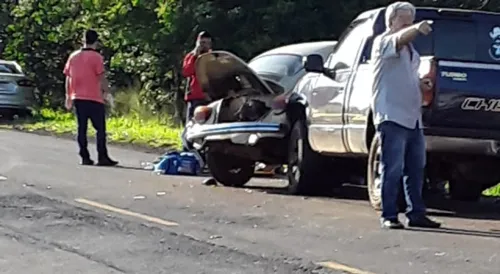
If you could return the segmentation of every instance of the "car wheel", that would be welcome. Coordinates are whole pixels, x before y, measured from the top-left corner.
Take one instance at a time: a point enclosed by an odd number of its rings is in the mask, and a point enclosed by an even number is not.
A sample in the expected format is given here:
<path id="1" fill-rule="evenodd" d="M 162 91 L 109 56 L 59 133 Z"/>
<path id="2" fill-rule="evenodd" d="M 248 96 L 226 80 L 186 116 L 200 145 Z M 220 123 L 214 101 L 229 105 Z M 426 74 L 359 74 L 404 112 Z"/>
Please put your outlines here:
<path id="1" fill-rule="evenodd" d="M 254 168 L 255 164 L 253 161 L 249 160 L 236 156 L 229 155 L 217 152 L 212 152 L 208 151 L 206 155 L 206 163 L 213 177 L 220 183 L 225 186 L 238 187 L 242 187 L 253 177 L 254 173 Z"/>
<path id="2" fill-rule="evenodd" d="M 309 143 L 305 121 L 301 120 L 297 120 L 293 125 L 289 139 L 287 167 L 288 189 L 288 193 L 294 195 L 312 195 L 325 194 L 329 187 L 335 187 L 329 182 L 338 178 L 331 178 L 337 175 L 328 168 L 329 158 L 319 154 L 312 150 Z"/>
<path id="3" fill-rule="evenodd" d="M 475 182 L 463 180 L 449 180 L 449 189 L 450 199 L 458 201 L 475 202 L 479 200 L 482 196 L 483 188 L 482 184 Z"/>
<path id="4" fill-rule="evenodd" d="M 367 179 L 367 185 L 369 200 L 372 207 L 376 210 L 382 210 L 382 192 L 381 169 L 381 141 L 377 133 L 373 139 L 370 149 L 368 158 Z M 407 206 L 404 196 L 403 187 L 402 181 L 399 187 L 400 187 L 398 203 L 399 209 L 400 212 L 404 212 Z"/>

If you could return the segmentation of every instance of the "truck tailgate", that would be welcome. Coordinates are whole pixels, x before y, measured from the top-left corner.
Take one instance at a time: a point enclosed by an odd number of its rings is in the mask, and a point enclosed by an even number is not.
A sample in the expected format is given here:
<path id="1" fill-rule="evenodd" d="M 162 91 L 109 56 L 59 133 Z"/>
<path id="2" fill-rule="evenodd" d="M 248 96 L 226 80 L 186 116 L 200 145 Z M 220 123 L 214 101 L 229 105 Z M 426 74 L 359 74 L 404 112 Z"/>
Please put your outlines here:
<path id="1" fill-rule="evenodd" d="M 458 61 L 452 61 L 438 60 L 437 65 L 434 101 L 430 110 L 430 115 L 427 122 L 430 126 L 437 127 L 447 127 L 460 128 L 500 130 L 500 65 L 483 63 Z"/>

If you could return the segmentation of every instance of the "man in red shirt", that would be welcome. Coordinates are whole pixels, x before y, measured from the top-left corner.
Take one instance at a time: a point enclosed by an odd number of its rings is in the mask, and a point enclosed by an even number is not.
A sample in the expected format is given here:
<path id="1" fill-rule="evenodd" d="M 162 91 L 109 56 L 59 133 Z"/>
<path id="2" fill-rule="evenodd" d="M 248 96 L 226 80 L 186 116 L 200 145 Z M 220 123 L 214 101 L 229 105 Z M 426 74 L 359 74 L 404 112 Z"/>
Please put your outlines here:
<path id="1" fill-rule="evenodd" d="M 92 30 L 86 30 L 84 40 L 84 47 L 72 53 L 69 57 L 64 68 L 64 73 L 66 76 L 66 99 L 65 106 L 70 111 L 74 105 L 77 118 L 78 130 L 77 138 L 79 146 L 79 153 L 82 160 L 81 165 L 93 165 L 94 163 L 90 156 L 87 146 L 87 138 L 88 120 L 90 120 L 96 131 L 96 138 L 98 157 L 98 165 L 103 166 L 114 166 L 119 163 L 109 158 L 106 143 L 106 130 L 104 93 L 109 93 L 109 84 L 105 76 L 104 64 L 102 55 L 96 50 L 98 43 L 98 35 L 96 31 Z"/>
<path id="2" fill-rule="evenodd" d="M 195 63 L 198 56 L 204 53 L 210 52 L 212 48 L 212 39 L 210 33 L 203 31 L 198 34 L 195 47 L 193 51 L 189 52 L 185 57 L 183 63 L 183 67 L 182 72 L 183 76 L 189 79 L 189 91 L 185 95 L 185 100 L 187 104 L 186 117 L 186 123 L 193 117 L 194 111 L 197 106 L 204 105 L 208 103 L 208 99 L 199 84 L 197 78 L 195 74 Z"/>
<path id="3" fill-rule="evenodd" d="M 203 31 L 198 34 L 195 48 L 184 57 L 183 64 L 182 73 L 184 77 L 188 78 L 189 82 L 188 92 L 185 95 L 185 100 L 187 104 L 186 115 L 186 125 L 192 118 L 196 107 L 209 103 L 209 98 L 203 91 L 198 82 L 195 72 L 195 63 L 197 59 L 201 54 L 209 52 L 212 50 L 212 37 L 208 32 Z M 216 185 L 216 180 L 212 178 L 208 178 L 202 183 L 206 185 Z M 184 137 L 185 132 L 182 134 L 184 150 L 189 151 L 189 145 Z"/>

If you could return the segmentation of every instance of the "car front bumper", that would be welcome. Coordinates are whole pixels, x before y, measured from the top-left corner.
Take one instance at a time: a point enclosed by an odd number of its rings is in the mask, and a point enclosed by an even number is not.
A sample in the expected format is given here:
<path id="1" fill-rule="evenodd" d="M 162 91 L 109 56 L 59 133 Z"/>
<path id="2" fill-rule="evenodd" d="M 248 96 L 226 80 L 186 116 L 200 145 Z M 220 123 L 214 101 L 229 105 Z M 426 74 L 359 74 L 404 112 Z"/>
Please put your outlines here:
<path id="1" fill-rule="evenodd" d="M 234 123 L 230 123 L 210 124 L 206 125 L 202 124 L 193 124 L 188 126 L 186 133 L 186 140 L 196 143 L 201 144 L 207 141 L 217 141 L 230 140 L 236 144 L 242 144 L 253 145 L 263 138 L 281 138 L 285 137 L 287 130 L 286 124 L 259 122 L 236 122 Z"/>

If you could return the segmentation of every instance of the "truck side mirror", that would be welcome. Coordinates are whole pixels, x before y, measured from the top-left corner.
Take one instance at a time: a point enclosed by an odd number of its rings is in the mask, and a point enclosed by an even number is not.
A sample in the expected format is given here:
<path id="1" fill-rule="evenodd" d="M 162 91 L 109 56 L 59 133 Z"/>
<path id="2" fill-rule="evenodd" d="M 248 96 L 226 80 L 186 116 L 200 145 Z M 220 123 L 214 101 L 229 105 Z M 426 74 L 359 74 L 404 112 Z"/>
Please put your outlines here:
<path id="1" fill-rule="evenodd" d="M 325 70 L 323 66 L 324 62 L 322 56 L 318 54 L 312 54 L 307 56 L 306 56 L 303 62 L 303 66 L 306 72 L 324 73 Z"/>

